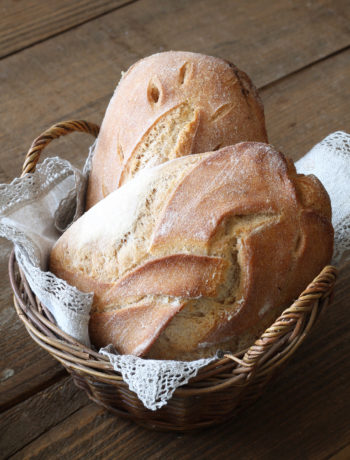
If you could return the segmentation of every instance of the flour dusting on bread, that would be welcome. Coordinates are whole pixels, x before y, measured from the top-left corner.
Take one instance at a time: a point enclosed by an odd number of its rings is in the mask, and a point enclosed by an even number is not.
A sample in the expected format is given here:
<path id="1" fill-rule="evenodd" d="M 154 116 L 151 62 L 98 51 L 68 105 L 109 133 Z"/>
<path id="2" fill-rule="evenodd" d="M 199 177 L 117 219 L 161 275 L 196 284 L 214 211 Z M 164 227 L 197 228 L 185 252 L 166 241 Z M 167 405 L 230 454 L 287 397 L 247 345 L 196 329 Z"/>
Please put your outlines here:
<path id="1" fill-rule="evenodd" d="M 51 257 L 51 270 L 82 290 L 95 292 L 90 328 L 91 338 L 96 345 L 102 346 L 112 342 L 120 352 L 167 359 L 192 359 L 213 354 L 219 348 L 234 351 L 248 346 L 301 291 L 329 261 L 332 252 L 333 236 L 329 198 L 318 180 L 297 174 L 292 163 L 272 147 L 262 143 L 246 142 L 207 153 L 183 156 L 149 169 L 144 167 L 133 178 L 92 208 L 68 229 L 54 247 Z"/>
<path id="2" fill-rule="evenodd" d="M 217 150 L 223 147 L 243 141 L 267 142 L 263 106 L 254 86 L 247 75 L 225 60 L 196 53 L 168 51 L 150 56 L 135 63 L 123 76 L 110 102 L 102 124 L 92 165 L 87 194 L 87 209 L 129 180 L 143 168 L 150 167 L 180 156 Z"/>

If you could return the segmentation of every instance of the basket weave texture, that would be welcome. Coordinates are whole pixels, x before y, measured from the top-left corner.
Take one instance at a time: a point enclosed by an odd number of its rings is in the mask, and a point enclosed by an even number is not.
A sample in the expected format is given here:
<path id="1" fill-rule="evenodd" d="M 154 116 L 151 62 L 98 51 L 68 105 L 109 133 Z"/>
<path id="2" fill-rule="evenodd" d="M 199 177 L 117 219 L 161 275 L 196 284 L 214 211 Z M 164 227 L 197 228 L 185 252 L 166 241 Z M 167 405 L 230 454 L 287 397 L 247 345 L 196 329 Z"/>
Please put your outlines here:
<path id="1" fill-rule="evenodd" d="M 167 405 L 156 411 L 147 410 L 134 392 L 130 391 L 120 374 L 115 372 L 108 358 L 81 344 L 58 328 L 53 317 L 46 307 L 42 305 L 30 288 L 12 253 L 9 262 L 9 272 L 11 285 L 14 293 L 14 307 L 32 339 L 59 361 L 71 374 L 76 385 L 86 391 L 90 399 L 117 415 L 131 419 L 146 427 L 163 430 L 184 431 L 206 427 L 227 420 L 240 408 L 256 399 L 262 392 L 268 382 L 305 339 L 322 310 L 326 308 L 330 301 L 337 274 L 336 267 L 326 266 L 314 280 L 250 348 L 244 352 L 233 355 L 227 354 L 205 367 L 187 384 L 177 389 Z M 78 131 L 88 133 L 96 137 L 99 131 L 99 126 L 82 120 L 62 122 L 51 127 L 35 140 L 25 158 L 22 175 L 34 171 L 42 150 L 54 139 L 74 131 Z"/>

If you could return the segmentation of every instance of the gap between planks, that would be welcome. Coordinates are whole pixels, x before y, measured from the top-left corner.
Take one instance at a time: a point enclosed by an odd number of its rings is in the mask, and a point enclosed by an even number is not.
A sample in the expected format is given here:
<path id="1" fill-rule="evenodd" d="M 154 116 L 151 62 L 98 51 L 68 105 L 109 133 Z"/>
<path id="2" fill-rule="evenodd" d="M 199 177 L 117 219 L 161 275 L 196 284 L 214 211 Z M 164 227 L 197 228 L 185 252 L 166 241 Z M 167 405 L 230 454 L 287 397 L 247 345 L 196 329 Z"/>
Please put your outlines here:
<path id="1" fill-rule="evenodd" d="M 321 318 L 312 337 L 304 346 L 309 353 L 305 363 L 296 361 L 302 354 L 301 350 L 291 361 L 291 367 L 286 369 L 276 382 L 281 391 L 276 391 L 272 385 L 268 387 L 266 398 L 257 403 L 257 407 L 242 415 L 244 421 L 254 424 L 257 418 L 262 418 L 271 429 L 276 428 L 267 415 L 275 413 L 282 419 L 281 412 L 278 408 L 281 403 L 288 417 L 292 417 L 292 423 L 284 420 L 282 428 L 294 443 L 301 432 L 304 445 L 314 453 L 320 454 L 320 449 L 325 449 L 323 458 L 329 458 L 337 460 L 345 459 L 349 451 L 346 444 L 342 444 L 339 451 L 335 445 L 326 446 L 326 437 L 319 448 L 318 441 L 317 428 L 328 422 L 324 416 L 319 422 L 316 415 L 325 410 L 321 406 L 324 395 L 329 395 L 324 404 L 331 412 L 331 419 L 341 421 L 339 434 L 333 436 L 333 443 L 341 433 L 344 442 L 344 422 L 345 412 L 339 413 L 337 407 L 341 407 L 342 399 L 345 395 L 346 376 L 342 376 L 342 372 L 335 373 L 336 365 L 331 363 L 334 356 L 340 364 L 344 351 L 346 322 L 341 322 L 346 318 L 345 305 L 347 299 L 350 273 L 349 269 L 341 275 L 336 294 L 337 300 L 334 306 L 335 315 L 330 311 L 325 312 L 326 317 Z M 179 447 L 185 460 L 187 451 L 192 445 L 192 441 L 188 442 L 167 434 L 145 433 L 140 429 L 99 410 L 97 406 L 86 401 L 81 407 L 70 414 L 66 414 L 52 426 L 36 433 L 34 438 L 18 449 L 15 458 L 24 458 L 33 451 L 40 454 L 50 455 L 50 442 L 56 443 L 57 448 L 69 449 L 69 438 L 78 444 L 78 451 L 71 447 L 69 454 L 87 455 L 89 449 L 98 449 L 102 437 L 109 454 L 118 446 L 124 453 L 128 446 L 138 452 L 145 446 L 152 458 L 156 458 L 156 445 L 163 449 L 164 458 Z M 315 93 L 327 89 L 327 79 L 339 73 L 339 65 L 348 52 L 339 55 L 312 68 L 303 71 L 305 75 L 295 75 L 288 80 L 307 82 L 306 86 L 314 86 L 316 81 Z M 235 437 L 235 428 L 247 438 L 247 434 L 239 422 L 236 428 L 233 421 L 207 432 L 211 436 L 216 437 L 217 443 L 211 446 L 203 431 L 203 446 L 193 437 L 193 442 L 203 454 L 217 455 L 221 444 L 226 444 L 225 452 L 228 453 L 227 440 L 230 436 Z M 253 451 L 257 446 L 260 450 L 267 441 L 271 446 L 265 450 L 265 459 L 274 451 L 282 455 L 284 439 L 273 441 L 273 432 L 267 435 L 267 440 L 263 440 L 263 434 L 257 422 L 256 428 L 260 433 L 258 437 L 251 440 Z M 267 98 L 269 111 L 279 106 L 275 88 L 269 88 L 264 91 Z M 84 442 L 74 438 L 71 432 L 76 423 L 77 434 L 82 429 L 82 436 L 89 439 L 85 451 Z M 275 85 L 281 93 L 286 93 L 294 85 L 290 82 L 282 81 Z M 299 104 L 305 104 L 300 82 L 293 94 L 288 95 L 293 99 L 299 95 Z M 330 91 L 326 100 L 335 99 L 336 105 L 342 95 Z M 245 454 L 249 454 L 241 443 L 236 436 L 237 448 Z M 293 406 L 289 405 L 288 400 L 296 395 L 291 388 L 295 388 L 298 395 Z M 86 417 L 90 420 L 86 432 L 82 428 L 82 423 L 85 423 Z M 339 386 L 330 392 L 333 384 L 333 375 Z M 328 76 L 325 80 L 318 80 L 319 74 Z M 121 443 L 120 433 L 126 436 L 125 441 Z M 312 439 L 308 441 L 307 432 L 312 432 Z M 55 389 L 50 387 L 46 392 L 54 393 Z M 91 441 L 90 436 L 95 438 L 97 446 Z M 326 114 L 331 121 L 332 111 Z M 39 392 L 33 399 L 41 399 Z M 334 447 L 334 453 L 325 451 Z M 329 356 L 330 360 L 323 360 L 324 356 Z M 307 111 L 301 116 L 308 117 Z M 129 439 L 133 439 L 133 447 L 130 443 Z M 169 448 L 164 440 L 169 440 Z M 300 425 L 300 416 L 304 423 Z M 317 377 L 313 380 L 314 371 Z M 232 446 L 236 445 L 233 438 Z M 322 388 L 325 384 L 327 391 Z M 303 449 L 303 444 L 298 449 Z M 55 437 L 60 436 L 60 440 Z"/>
<path id="2" fill-rule="evenodd" d="M 12 51 L 6 52 L 0 56 L 0 61 L 6 58 L 14 55 L 41 43 L 56 37 L 79 27 L 96 19 L 98 19 L 115 11 L 123 8 L 137 2 L 142 0 L 130 0 L 125 2 L 107 10 L 100 13 L 95 14 L 95 15 L 76 23 L 66 27 L 63 27 L 62 29 L 47 35 L 43 38 L 37 39 L 32 42 L 15 49 Z"/>
<path id="3" fill-rule="evenodd" d="M 350 49 L 350 44 L 349 44 L 324 56 L 314 60 L 307 64 L 290 72 L 289 73 L 261 86 L 257 89 L 261 92 L 268 89 L 272 86 L 285 80 L 290 77 L 292 77 L 295 75 L 320 63 L 338 55 Z"/>
<path id="4" fill-rule="evenodd" d="M 61 367 L 63 368 L 59 371 L 52 377 L 47 380 L 45 380 L 40 384 L 31 388 L 27 391 L 25 391 L 16 397 L 0 405 L 0 414 L 30 398 L 34 395 L 39 393 L 54 385 L 59 382 L 65 378 L 69 375 L 65 368 Z"/>
<path id="5" fill-rule="evenodd" d="M 260 86 L 262 92 L 264 93 L 265 89 L 269 90 L 271 86 L 273 89 L 277 84 L 287 79 L 290 80 L 290 78 L 295 76 L 309 67 L 315 66 L 315 64 L 319 64 L 320 62 L 328 60 L 332 56 L 340 53 L 349 48 L 346 47 L 340 50 L 330 53 L 326 56 L 322 57 L 319 59 L 312 62 L 301 67 L 297 70 L 290 72 L 283 76 L 279 78 L 278 77 L 265 85 Z M 135 0 L 110 10 L 109 12 L 102 13 L 100 16 L 105 16 L 117 9 L 121 9 L 125 6 L 127 6 L 138 1 Z M 91 19 L 72 27 L 73 28 L 78 28 L 79 26 L 91 21 L 99 17 L 97 16 Z M 55 35 L 55 36 L 63 34 L 71 29 L 67 29 Z M 42 41 L 46 41 L 50 39 L 49 38 L 42 40 Z M 58 378 L 58 382 L 59 381 L 62 377 Z M 35 46 L 34 45 L 29 46 Z"/>
<path id="6" fill-rule="evenodd" d="M 42 384 L 35 387 L 27 392 L 25 392 L 20 396 L 16 397 L 16 398 L 6 405 L 6 410 L 7 409 L 15 404 L 17 404 L 40 391 L 62 380 L 66 376 L 65 371 L 62 370 L 62 372 Z M 286 83 L 285 79 L 282 81 L 280 80 L 273 85 L 269 85 L 269 88 L 262 89 L 262 93 L 263 99 L 274 93 L 273 88 L 282 86 Z M 293 75 L 289 80 L 296 80 L 299 76 L 299 74 L 307 72 L 308 74 L 316 71 L 311 68 L 315 66 L 310 66 L 310 68 L 306 70 L 300 70 Z M 333 57 L 332 60 L 339 60 L 346 51 L 343 53 L 338 53 L 338 55 Z M 269 103 L 273 106 L 278 104 L 275 100 L 271 102 L 268 102 L 267 107 L 269 107 Z M 323 62 L 317 65 L 323 66 L 327 64 L 327 60 L 323 60 Z M 25 331 L 22 332 L 26 333 Z"/>
<path id="7" fill-rule="evenodd" d="M 5 405 L 3 410 L 11 407 L 27 399 L 31 396 L 56 383 L 63 379 L 66 375 L 66 373 L 62 368 L 62 372 L 53 377 L 41 385 L 39 385 L 17 397 Z M 278 80 L 278 81 L 272 85 L 268 85 L 268 87 L 261 89 L 263 98 L 264 99 L 275 92 L 272 90 L 277 87 L 285 85 L 287 79 Z M 287 80 L 293 80 L 297 79 L 300 73 L 313 72 L 313 68 L 317 67 L 316 64 L 312 66 L 308 66 L 308 69 L 302 69 L 292 74 L 294 75 Z M 332 60 L 341 58 L 342 54 L 346 54 L 346 50 L 342 53 L 336 53 L 336 56 L 332 57 Z M 317 64 L 322 67 L 328 63 L 326 59 L 321 63 Z M 277 101 L 272 101 L 272 106 L 277 105 Z M 269 104 L 266 105 L 269 107 Z M 22 332 L 26 333 L 25 331 Z"/>

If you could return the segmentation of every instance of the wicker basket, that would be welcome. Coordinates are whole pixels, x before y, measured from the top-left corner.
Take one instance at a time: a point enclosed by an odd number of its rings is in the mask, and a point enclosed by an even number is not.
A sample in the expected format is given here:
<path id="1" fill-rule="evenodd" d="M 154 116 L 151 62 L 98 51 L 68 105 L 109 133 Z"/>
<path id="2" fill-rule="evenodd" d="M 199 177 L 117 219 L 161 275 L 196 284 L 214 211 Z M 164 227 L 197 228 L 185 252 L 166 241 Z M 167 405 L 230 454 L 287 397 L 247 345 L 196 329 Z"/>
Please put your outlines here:
<path id="1" fill-rule="evenodd" d="M 115 372 L 107 358 L 73 339 L 57 327 L 51 314 L 32 292 L 12 253 L 9 262 L 9 274 L 14 296 L 14 305 L 19 316 L 33 340 L 46 350 L 70 372 L 76 385 L 86 391 L 90 399 L 117 415 L 131 419 L 149 428 L 164 430 L 185 431 L 209 426 L 227 420 L 241 407 L 259 396 L 267 383 L 304 340 L 321 311 L 329 304 L 337 273 L 336 268 L 327 265 L 291 306 L 285 310 L 282 314 L 247 351 L 234 355 L 226 355 L 202 369 L 188 384 L 177 389 L 168 404 L 159 410 L 152 411 L 145 408 L 135 393 L 131 392 L 119 373 Z M 53 139 L 74 131 L 85 132 L 97 136 L 99 130 L 98 126 L 82 121 L 69 121 L 55 125 L 45 132 L 34 141 L 25 159 L 22 175 L 33 171 L 43 148 Z"/>

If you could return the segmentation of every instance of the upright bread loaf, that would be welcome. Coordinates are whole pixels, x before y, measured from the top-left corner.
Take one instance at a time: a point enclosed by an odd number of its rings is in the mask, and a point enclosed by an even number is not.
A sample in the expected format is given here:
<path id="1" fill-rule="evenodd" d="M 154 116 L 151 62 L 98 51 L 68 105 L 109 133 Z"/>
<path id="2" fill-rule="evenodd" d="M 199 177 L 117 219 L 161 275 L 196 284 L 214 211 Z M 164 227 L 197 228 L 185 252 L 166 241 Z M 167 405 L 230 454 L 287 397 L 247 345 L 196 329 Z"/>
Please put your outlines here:
<path id="1" fill-rule="evenodd" d="M 113 343 L 120 353 L 167 359 L 192 359 L 213 354 L 219 347 L 234 352 L 247 346 L 290 304 L 329 261 L 332 253 L 333 237 L 330 202 L 327 193 L 316 177 L 298 175 L 292 162 L 265 143 L 239 143 L 210 153 L 185 156 L 144 171 L 89 210 L 63 234 L 54 247 L 51 256 L 51 271 L 83 291 L 95 293 L 90 325 L 91 340 L 98 347 Z"/>
<path id="2" fill-rule="evenodd" d="M 137 62 L 123 76 L 107 109 L 98 139 L 88 186 L 86 207 L 89 208 L 127 181 L 143 168 L 153 166 L 184 155 L 211 151 L 242 141 L 256 141 L 267 142 L 263 108 L 256 90 L 248 76 L 233 65 L 221 59 L 191 52 L 165 52 L 150 56 Z"/>

